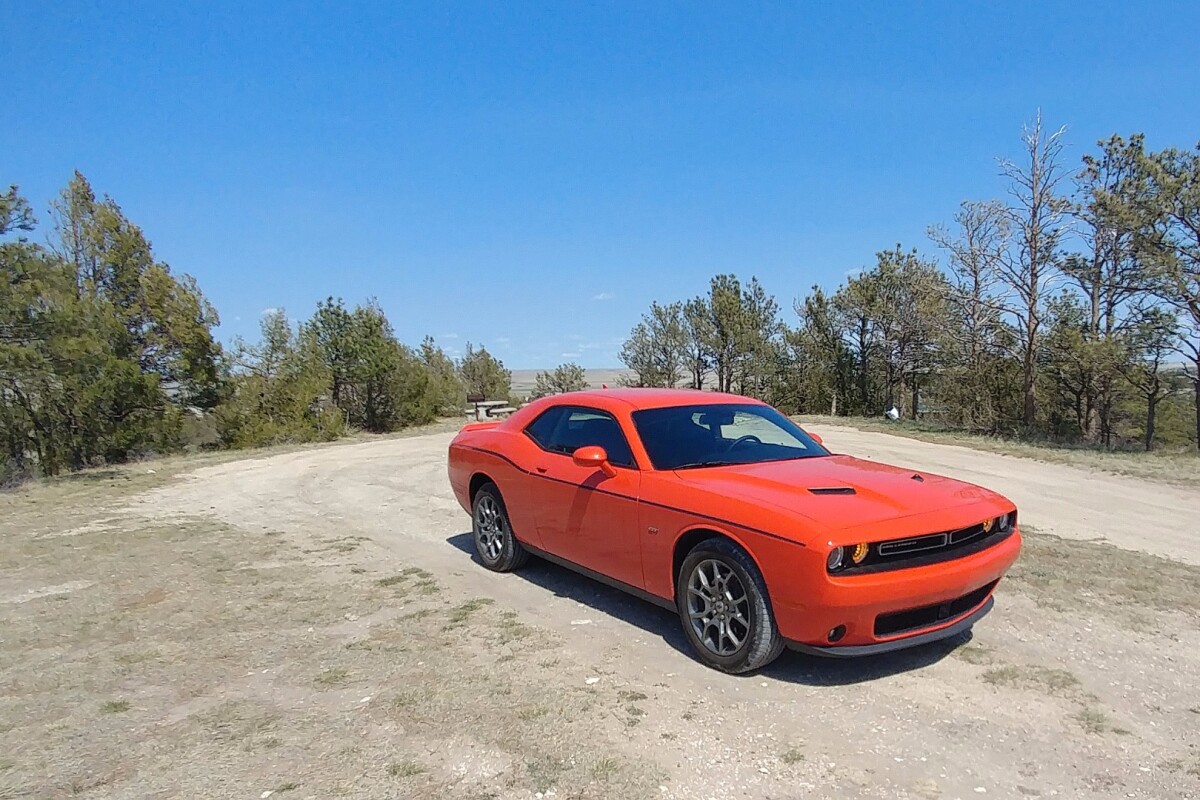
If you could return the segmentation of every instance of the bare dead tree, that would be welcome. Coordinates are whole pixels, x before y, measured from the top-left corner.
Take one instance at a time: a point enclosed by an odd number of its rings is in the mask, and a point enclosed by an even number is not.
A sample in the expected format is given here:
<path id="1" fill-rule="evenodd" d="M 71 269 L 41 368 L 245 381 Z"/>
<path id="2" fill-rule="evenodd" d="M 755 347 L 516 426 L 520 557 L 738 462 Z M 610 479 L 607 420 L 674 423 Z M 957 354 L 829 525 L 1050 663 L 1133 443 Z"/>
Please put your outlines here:
<path id="1" fill-rule="evenodd" d="M 1011 245 L 1011 227 L 1007 210 L 1001 202 L 993 201 L 964 201 L 955 215 L 953 228 L 937 225 L 927 231 L 933 242 L 948 253 L 947 278 L 949 283 L 947 305 L 954 324 L 946 325 L 942 335 L 948 343 L 959 376 L 955 384 L 963 399 L 962 421 L 982 429 L 994 429 L 998 421 L 997 402 L 984 365 L 987 358 L 997 355 L 1002 339 L 1001 307 L 998 300 L 1000 262 Z"/>
<path id="2" fill-rule="evenodd" d="M 1044 318 L 1045 304 L 1054 285 L 1061 277 L 1059 269 L 1059 248 L 1068 227 L 1070 204 L 1057 190 L 1066 175 L 1060 162 L 1064 145 L 1065 126 L 1051 133 L 1045 130 L 1040 109 L 1032 122 L 1024 127 L 1022 163 L 1000 159 L 1000 174 L 1009 180 L 1009 191 L 1012 201 L 1006 210 L 1014 235 L 1013 245 L 997 262 L 997 275 L 1004 288 L 1003 309 L 1015 322 L 1023 374 L 1023 425 L 1031 427 L 1035 424 L 1037 407 L 1036 388 L 1038 361 L 1039 336 Z"/>
<path id="3" fill-rule="evenodd" d="M 963 351 L 968 365 L 977 366 L 999 323 L 999 310 L 996 298 L 1000 263 L 1010 246 L 1011 230 L 1006 209 L 997 201 L 964 201 L 954 216 L 954 231 L 940 225 L 929 228 L 929 235 L 936 245 L 948 252 L 949 305 L 963 326 L 953 326 L 946 334 Z"/>

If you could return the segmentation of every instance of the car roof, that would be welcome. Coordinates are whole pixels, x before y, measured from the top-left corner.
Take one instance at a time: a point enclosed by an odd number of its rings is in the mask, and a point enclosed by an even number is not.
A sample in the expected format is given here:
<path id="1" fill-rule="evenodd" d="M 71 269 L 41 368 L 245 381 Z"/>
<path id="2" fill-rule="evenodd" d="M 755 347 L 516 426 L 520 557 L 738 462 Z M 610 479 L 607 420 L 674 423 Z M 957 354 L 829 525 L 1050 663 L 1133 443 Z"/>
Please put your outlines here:
<path id="1" fill-rule="evenodd" d="M 590 389 L 582 391 L 560 394 L 553 397 L 554 404 L 577 404 L 621 402 L 635 409 L 645 409 L 687 405 L 708 405 L 732 403 L 761 405 L 761 401 L 738 395 L 689 389 L 618 387 L 609 389 Z"/>

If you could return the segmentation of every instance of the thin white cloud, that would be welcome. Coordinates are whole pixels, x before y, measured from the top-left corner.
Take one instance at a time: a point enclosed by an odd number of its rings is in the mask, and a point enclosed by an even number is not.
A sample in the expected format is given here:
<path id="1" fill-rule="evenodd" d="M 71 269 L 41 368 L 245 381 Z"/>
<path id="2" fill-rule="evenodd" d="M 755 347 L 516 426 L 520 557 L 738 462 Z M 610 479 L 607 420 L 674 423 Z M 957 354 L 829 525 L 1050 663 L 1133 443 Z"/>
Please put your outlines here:
<path id="1" fill-rule="evenodd" d="M 581 353 L 577 352 L 564 352 L 560 354 L 560 357 L 565 358 L 577 358 L 581 356 Z"/>
<path id="2" fill-rule="evenodd" d="M 506 344 L 512 343 L 510 337 L 502 336 L 503 337 L 498 337 L 493 340 L 498 344 L 503 344 L 508 345 Z"/>
<path id="3" fill-rule="evenodd" d="M 845 272 L 845 277 L 849 278 L 853 278 L 858 276 L 863 272 L 863 268 L 859 267 L 855 267 Z"/>
<path id="4" fill-rule="evenodd" d="M 262 309 L 261 316 L 266 316 L 278 313 L 282 310 L 277 307 L 269 307 Z"/>
<path id="5" fill-rule="evenodd" d="M 597 294 L 592 297 L 592 300 L 597 301 L 607 301 L 615 299 L 615 293 L 606 291 Z"/>
<path id="6" fill-rule="evenodd" d="M 459 338 L 459 335 L 456 333 L 450 332 L 452 333 L 445 333 L 441 334 L 436 338 L 447 340 L 455 340 Z"/>

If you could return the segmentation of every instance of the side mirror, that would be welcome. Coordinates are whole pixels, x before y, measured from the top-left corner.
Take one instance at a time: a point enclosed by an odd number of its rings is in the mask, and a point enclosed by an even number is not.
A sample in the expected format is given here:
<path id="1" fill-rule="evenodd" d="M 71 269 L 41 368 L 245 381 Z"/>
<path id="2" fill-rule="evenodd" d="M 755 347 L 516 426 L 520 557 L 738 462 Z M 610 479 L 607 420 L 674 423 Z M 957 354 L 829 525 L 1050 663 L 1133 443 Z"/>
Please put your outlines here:
<path id="1" fill-rule="evenodd" d="M 573 454 L 573 462 L 578 466 L 588 468 L 598 469 L 603 472 L 605 476 L 611 478 L 616 476 L 616 469 L 609 463 L 606 451 L 600 446 L 591 445 L 577 448 Z"/>
<path id="2" fill-rule="evenodd" d="M 806 431 L 811 439 L 813 439 L 818 445 L 823 445 L 823 441 L 822 437 L 815 433 L 810 432 Z"/>

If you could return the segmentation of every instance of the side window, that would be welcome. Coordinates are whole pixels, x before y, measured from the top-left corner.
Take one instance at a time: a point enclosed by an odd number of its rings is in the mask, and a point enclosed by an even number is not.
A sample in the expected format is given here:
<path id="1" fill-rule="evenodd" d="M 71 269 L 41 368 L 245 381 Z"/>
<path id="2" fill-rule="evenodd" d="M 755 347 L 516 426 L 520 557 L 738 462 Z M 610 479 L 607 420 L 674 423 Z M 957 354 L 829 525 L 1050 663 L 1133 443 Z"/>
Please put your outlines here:
<path id="1" fill-rule="evenodd" d="M 545 411 L 526 427 L 525 433 L 544 449 L 550 450 L 554 432 L 564 412 L 564 407 L 556 406 Z"/>
<path id="2" fill-rule="evenodd" d="M 611 463 L 615 466 L 634 468 L 635 464 L 630 447 L 616 419 L 606 412 L 582 407 L 556 407 L 546 411 L 526 428 L 526 433 L 545 450 L 571 456 L 578 447 L 597 445 L 604 448 Z"/>

